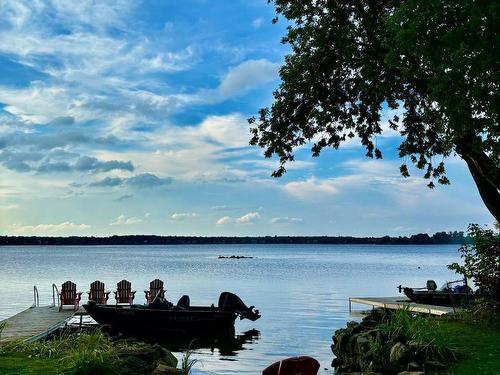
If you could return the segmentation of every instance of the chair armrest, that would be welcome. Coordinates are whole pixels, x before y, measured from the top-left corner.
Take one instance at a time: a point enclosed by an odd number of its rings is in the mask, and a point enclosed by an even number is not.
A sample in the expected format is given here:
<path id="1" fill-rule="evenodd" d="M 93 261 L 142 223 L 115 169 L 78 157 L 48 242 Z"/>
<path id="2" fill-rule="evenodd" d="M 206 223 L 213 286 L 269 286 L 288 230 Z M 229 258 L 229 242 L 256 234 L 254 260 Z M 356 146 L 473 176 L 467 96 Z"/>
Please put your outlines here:
<path id="1" fill-rule="evenodd" d="M 133 296 L 135 296 L 136 291 L 132 291 L 129 293 Z"/>
<path id="2" fill-rule="evenodd" d="M 77 295 L 77 300 L 80 301 L 81 299 L 82 292 L 78 292 Z"/>

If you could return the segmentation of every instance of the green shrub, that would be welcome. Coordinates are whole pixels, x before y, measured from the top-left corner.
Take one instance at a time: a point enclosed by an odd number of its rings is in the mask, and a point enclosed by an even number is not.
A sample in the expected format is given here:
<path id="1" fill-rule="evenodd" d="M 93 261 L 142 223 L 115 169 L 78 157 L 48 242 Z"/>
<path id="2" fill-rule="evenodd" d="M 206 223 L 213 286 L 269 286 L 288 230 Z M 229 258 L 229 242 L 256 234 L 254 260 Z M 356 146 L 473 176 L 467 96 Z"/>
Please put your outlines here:
<path id="1" fill-rule="evenodd" d="M 395 342 L 400 341 L 406 341 L 411 345 L 418 346 L 424 356 L 428 358 L 435 357 L 444 360 L 452 360 L 456 359 L 456 350 L 448 345 L 449 344 L 439 332 L 439 321 L 438 319 L 420 315 L 415 315 L 410 312 L 408 308 L 404 308 L 395 311 L 385 320 L 381 326 L 382 331 Z"/>
<path id="2" fill-rule="evenodd" d="M 468 229 L 468 234 L 472 239 L 472 245 L 465 244 L 459 250 L 464 263 L 462 266 L 455 262 L 447 267 L 462 275 L 473 280 L 478 289 L 479 294 L 486 299 L 491 301 L 500 302 L 500 230 L 490 230 L 483 228 L 476 224 L 471 224 Z"/>
<path id="3" fill-rule="evenodd" d="M 108 354 L 92 350 L 80 350 L 80 351 L 62 359 L 68 367 L 68 373 L 74 375 L 103 375 L 114 374 L 113 365 L 113 358 Z"/>

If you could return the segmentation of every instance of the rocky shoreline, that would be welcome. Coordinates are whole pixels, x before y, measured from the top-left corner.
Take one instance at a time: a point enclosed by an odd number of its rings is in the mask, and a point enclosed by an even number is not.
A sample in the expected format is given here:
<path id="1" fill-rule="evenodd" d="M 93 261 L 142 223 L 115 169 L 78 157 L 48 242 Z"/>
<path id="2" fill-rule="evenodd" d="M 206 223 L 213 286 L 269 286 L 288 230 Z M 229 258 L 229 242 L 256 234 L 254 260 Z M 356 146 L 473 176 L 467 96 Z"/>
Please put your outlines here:
<path id="1" fill-rule="evenodd" d="M 182 371 L 177 368 L 178 360 L 172 353 L 161 346 L 157 344 L 141 344 L 141 348 L 135 348 L 132 350 L 119 353 L 119 357 L 115 364 L 117 374 L 124 375 L 142 374 L 161 375 L 183 375 Z"/>
<path id="2" fill-rule="evenodd" d="M 385 323 L 390 317 L 392 313 L 379 310 L 374 310 L 360 322 L 348 322 L 347 327 L 336 331 L 332 338 L 333 342 L 331 349 L 335 356 L 332 365 L 341 374 L 361 374 L 365 375 L 373 374 L 421 375 L 431 371 L 439 371 L 447 368 L 447 363 L 454 359 L 454 353 L 450 350 L 437 350 L 428 344 L 411 340 L 396 330 L 391 331 Z"/>

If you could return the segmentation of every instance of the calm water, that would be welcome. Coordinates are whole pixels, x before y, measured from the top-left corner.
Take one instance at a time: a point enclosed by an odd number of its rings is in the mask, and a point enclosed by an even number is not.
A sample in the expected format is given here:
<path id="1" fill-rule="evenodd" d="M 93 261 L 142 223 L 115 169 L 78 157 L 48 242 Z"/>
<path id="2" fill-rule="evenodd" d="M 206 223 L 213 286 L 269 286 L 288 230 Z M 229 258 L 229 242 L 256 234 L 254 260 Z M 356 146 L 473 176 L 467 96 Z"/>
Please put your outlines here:
<path id="1" fill-rule="evenodd" d="M 201 361 L 196 365 L 196 374 L 257 374 L 270 363 L 284 357 L 296 355 L 310 355 L 318 359 L 323 367 L 319 374 L 332 373 L 330 344 L 333 331 L 344 326 L 349 317 L 347 300 L 349 296 L 394 296 L 398 284 L 422 285 L 431 277 L 439 284 L 456 277 L 444 266 L 458 259 L 457 245 L 425 246 L 313 245 L 183 245 L 185 246 L 73 247 L 0 247 L 0 320 L 27 308 L 32 302 L 32 287 L 36 284 L 40 292 L 40 303 L 46 305 L 52 302 L 51 283 L 60 284 L 69 279 L 76 282 L 80 291 L 86 292 L 91 281 L 99 279 L 106 283 L 107 289 L 113 290 L 116 282 L 125 277 L 132 282 L 138 304 L 144 301 L 144 293 L 150 280 L 159 277 L 166 282 L 167 298 L 174 302 L 185 293 L 190 295 L 192 304 L 216 304 L 220 292 L 227 290 L 238 294 L 247 305 L 255 305 L 262 313 L 262 318 L 256 322 L 236 321 L 236 332 L 240 334 L 251 329 L 260 331 L 259 337 L 246 341 L 240 350 L 230 352 L 219 349 L 197 349 L 194 357 Z M 219 255 L 251 255 L 256 259 L 217 259 Z"/>

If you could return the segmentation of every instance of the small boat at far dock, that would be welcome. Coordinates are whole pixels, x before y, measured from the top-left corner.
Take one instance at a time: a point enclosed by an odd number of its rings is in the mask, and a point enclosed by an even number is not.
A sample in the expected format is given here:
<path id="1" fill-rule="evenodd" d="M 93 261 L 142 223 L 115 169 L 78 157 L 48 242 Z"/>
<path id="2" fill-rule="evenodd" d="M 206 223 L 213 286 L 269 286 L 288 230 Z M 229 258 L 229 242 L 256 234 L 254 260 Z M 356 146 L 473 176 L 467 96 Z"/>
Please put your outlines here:
<path id="1" fill-rule="evenodd" d="M 474 300 L 476 296 L 472 289 L 467 284 L 467 280 L 464 279 L 448 282 L 447 282 L 439 289 L 437 289 L 437 285 L 434 280 L 428 280 L 426 287 L 420 288 L 404 287 L 401 285 L 398 286 L 399 293 L 403 292 L 412 302 L 430 305 L 456 307 L 460 307 L 469 303 Z"/>
<path id="2" fill-rule="evenodd" d="M 183 296 L 176 305 L 162 299 L 157 298 L 147 305 L 113 305 L 97 304 L 91 301 L 83 306 L 92 318 L 101 326 L 108 326 L 114 331 L 127 334 L 149 335 L 153 336 L 166 333 L 185 333 L 192 334 L 223 333 L 234 332 L 234 323 L 237 317 L 254 321 L 260 318 L 259 310 L 255 310 L 253 306 L 247 307 L 237 295 L 227 292 L 222 292 L 217 306 L 191 306 L 189 296 Z"/>

